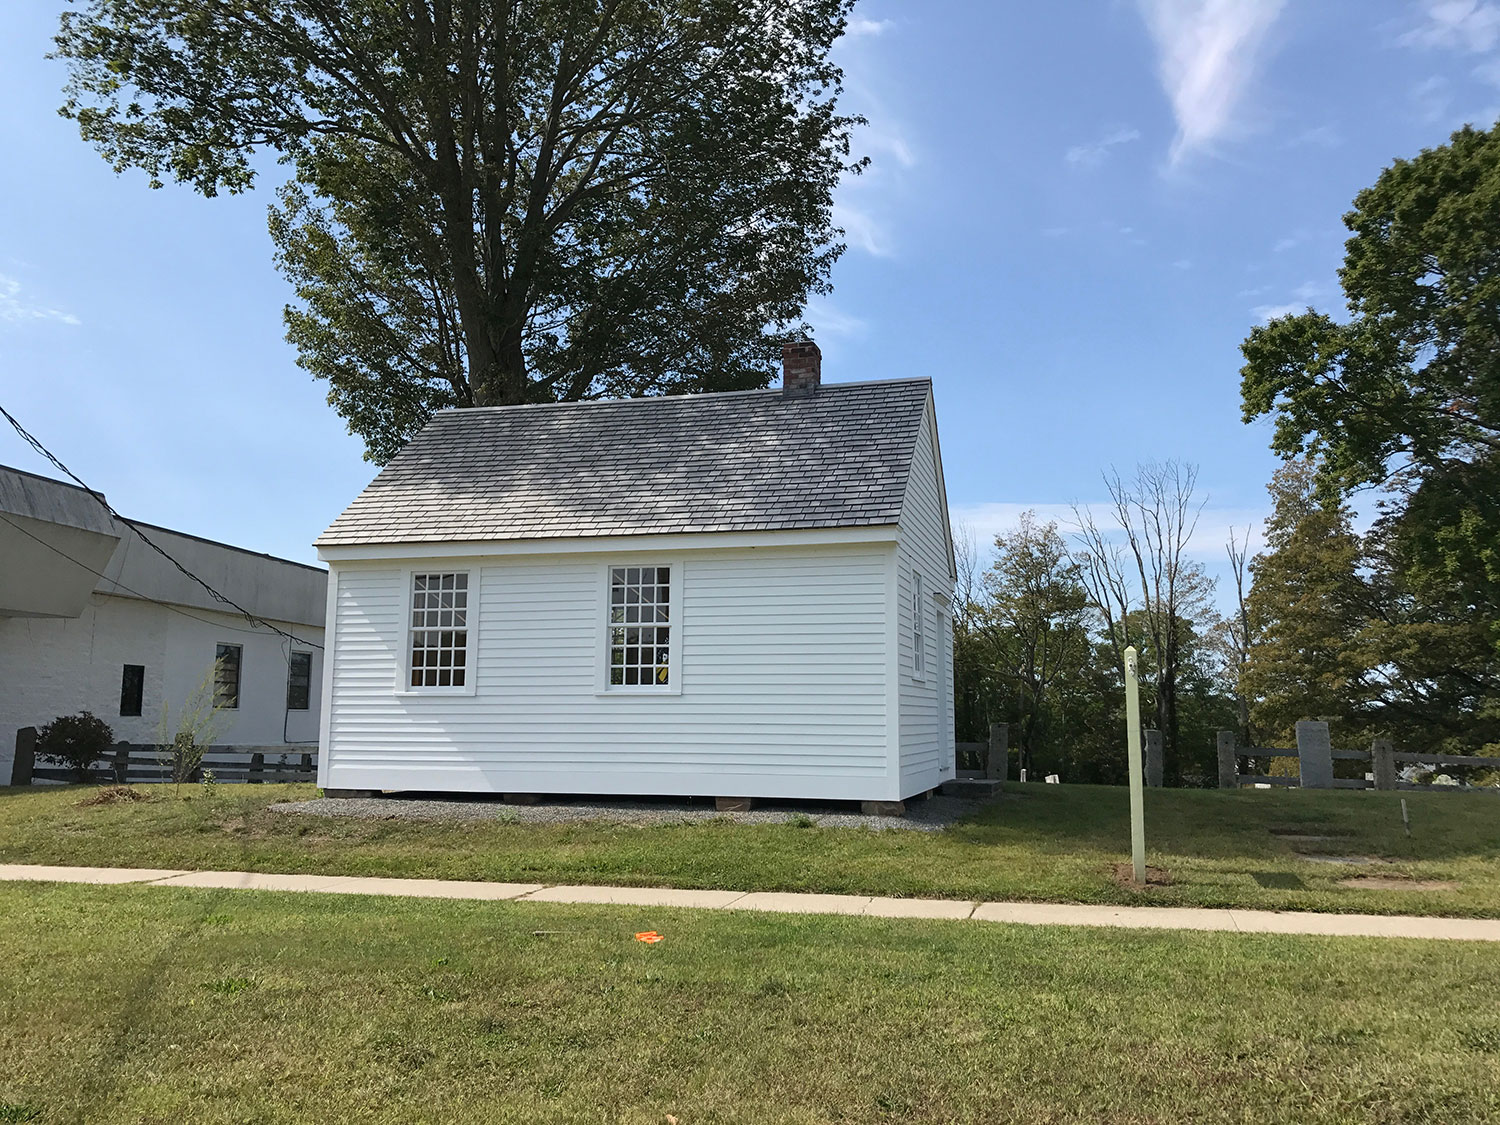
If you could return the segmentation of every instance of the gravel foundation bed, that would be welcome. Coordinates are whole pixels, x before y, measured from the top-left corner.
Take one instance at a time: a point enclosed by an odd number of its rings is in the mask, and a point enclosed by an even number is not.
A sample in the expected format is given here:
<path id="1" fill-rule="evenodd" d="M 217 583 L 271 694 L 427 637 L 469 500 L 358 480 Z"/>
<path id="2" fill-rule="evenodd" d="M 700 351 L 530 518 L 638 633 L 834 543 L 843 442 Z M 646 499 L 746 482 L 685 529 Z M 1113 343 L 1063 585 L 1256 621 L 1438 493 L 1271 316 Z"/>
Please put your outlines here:
<path id="1" fill-rule="evenodd" d="M 864 828 L 883 830 L 938 831 L 977 810 L 985 802 L 940 796 L 907 803 L 904 817 L 864 816 L 855 805 L 801 802 L 772 803 L 748 812 L 718 812 L 709 801 L 608 798 L 556 799 L 533 805 L 505 804 L 499 799 L 422 795 L 393 795 L 375 798 L 325 798 L 271 805 L 271 811 L 299 815 L 377 819 L 474 821 L 491 820 L 522 823 L 552 823 L 597 822 L 656 825 L 722 820 L 753 824 L 801 823 L 804 819 L 819 827 Z"/>

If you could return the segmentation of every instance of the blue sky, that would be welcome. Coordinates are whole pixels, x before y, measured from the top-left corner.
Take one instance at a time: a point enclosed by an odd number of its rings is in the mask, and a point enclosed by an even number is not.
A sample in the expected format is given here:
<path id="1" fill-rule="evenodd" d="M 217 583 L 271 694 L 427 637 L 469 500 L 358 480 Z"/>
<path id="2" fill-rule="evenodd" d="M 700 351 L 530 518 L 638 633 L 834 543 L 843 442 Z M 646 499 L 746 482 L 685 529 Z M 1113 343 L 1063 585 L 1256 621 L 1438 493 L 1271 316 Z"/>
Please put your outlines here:
<path id="1" fill-rule="evenodd" d="M 850 249 L 836 269 L 834 295 L 810 309 L 829 381 L 927 375 L 935 380 L 948 491 L 954 514 L 987 537 L 1028 506 L 1061 519 L 1072 502 L 1099 502 L 1101 469 L 1158 456 L 1197 462 L 1209 501 L 1195 550 L 1210 562 L 1221 558 L 1225 528 L 1264 516 L 1268 427 L 1239 421 L 1237 345 L 1256 320 L 1305 305 L 1335 308 L 1345 209 L 1391 159 L 1441 142 L 1465 120 L 1487 125 L 1500 113 L 1500 0 L 1079 0 L 1065 4 L 864 0 L 841 48 L 850 107 L 871 119 L 858 144 L 875 164 L 838 195 Z M 273 268 L 265 218 L 272 180 L 248 195 L 205 200 L 180 187 L 149 191 L 140 172 L 116 176 L 57 113 L 64 70 L 44 57 L 56 19 L 49 3 L 7 5 L 0 25 L 0 402 L 121 510 L 139 519 L 309 562 L 312 541 L 374 473 L 315 383 L 295 363 L 279 319 L 289 291 Z M 50 472 L 8 429 L 0 435 L 0 463 Z"/>

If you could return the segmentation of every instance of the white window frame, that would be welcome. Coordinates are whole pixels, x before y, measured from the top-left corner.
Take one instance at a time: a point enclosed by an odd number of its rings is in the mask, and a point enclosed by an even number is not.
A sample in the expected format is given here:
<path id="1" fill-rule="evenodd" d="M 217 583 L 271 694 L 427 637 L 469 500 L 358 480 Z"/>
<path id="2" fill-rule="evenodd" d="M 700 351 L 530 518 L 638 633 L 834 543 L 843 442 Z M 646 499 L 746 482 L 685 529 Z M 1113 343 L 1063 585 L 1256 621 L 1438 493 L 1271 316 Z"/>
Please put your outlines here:
<path id="1" fill-rule="evenodd" d="M 402 696 L 463 696 L 476 694 L 478 677 L 479 571 L 477 567 L 455 565 L 446 561 L 402 568 L 403 593 L 401 601 L 402 612 L 400 621 L 399 648 L 397 656 L 395 694 Z M 465 684 L 461 686 L 412 686 L 410 682 L 412 648 L 411 644 L 414 580 L 420 574 L 465 574 L 468 597 L 466 627 Z"/>
<path id="2" fill-rule="evenodd" d="M 683 686 L 683 643 L 684 633 L 682 607 L 683 572 L 684 564 L 680 557 L 654 555 L 637 557 L 631 556 L 611 558 L 599 566 L 597 577 L 595 668 L 596 695 L 618 698 L 645 698 L 681 695 Z M 669 682 L 665 685 L 615 685 L 610 683 L 610 610 L 611 572 L 617 567 L 669 567 L 669 644 Z"/>
<path id="3" fill-rule="evenodd" d="M 912 676 L 915 681 L 926 682 L 927 665 L 925 644 L 926 638 L 926 614 L 923 576 L 914 570 L 912 574 L 911 608 Z"/>

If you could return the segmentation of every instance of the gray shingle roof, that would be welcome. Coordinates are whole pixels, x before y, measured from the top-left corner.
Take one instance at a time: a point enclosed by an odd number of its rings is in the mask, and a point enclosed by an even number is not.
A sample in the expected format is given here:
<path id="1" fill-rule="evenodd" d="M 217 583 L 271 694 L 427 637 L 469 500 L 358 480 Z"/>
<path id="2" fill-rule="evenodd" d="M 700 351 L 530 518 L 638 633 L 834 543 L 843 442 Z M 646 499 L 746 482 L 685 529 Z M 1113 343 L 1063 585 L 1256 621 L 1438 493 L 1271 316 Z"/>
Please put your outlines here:
<path id="1" fill-rule="evenodd" d="M 319 546 L 874 526 L 897 523 L 930 383 L 928 379 L 823 385 L 813 396 L 787 397 L 778 389 L 710 394 L 445 411 L 437 414 L 316 541 Z"/>

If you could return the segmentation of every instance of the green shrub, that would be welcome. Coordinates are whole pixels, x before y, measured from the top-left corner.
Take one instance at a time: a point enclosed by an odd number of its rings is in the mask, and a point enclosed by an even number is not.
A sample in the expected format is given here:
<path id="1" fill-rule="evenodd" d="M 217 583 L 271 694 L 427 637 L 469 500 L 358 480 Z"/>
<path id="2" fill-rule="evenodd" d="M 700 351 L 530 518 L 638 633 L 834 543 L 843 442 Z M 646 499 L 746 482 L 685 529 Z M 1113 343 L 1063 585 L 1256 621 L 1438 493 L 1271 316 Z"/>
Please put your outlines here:
<path id="1" fill-rule="evenodd" d="M 76 715 L 58 717 L 41 728 L 37 736 L 36 755 L 40 760 L 70 767 L 80 781 L 88 780 L 92 764 L 107 757 L 114 740 L 114 732 L 108 724 L 86 710 Z"/>

